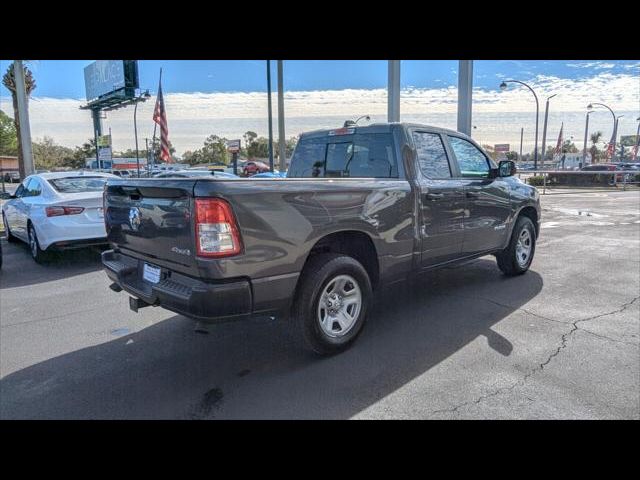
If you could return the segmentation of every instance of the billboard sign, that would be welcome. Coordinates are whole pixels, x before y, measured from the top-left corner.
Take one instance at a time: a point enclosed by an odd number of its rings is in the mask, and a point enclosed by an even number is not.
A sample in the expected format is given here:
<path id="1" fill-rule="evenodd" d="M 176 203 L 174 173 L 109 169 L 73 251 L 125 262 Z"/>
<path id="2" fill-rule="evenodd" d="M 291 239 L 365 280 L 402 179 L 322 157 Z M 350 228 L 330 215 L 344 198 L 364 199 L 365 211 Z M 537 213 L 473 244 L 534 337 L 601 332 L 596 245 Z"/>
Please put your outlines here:
<path id="1" fill-rule="evenodd" d="M 494 151 L 497 152 L 503 152 L 505 153 L 510 151 L 510 144 L 495 144 L 494 147 Z"/>
<path id="2" fill-rule="evenodd" d="M 84 72 L 86 96 L 88 102 L 110 93 L 125 89 L 125 94 L 134 95 L 133 89 L 138 88 L 138 78 L 137 61 L 127 60 L 98 60 L 85 67 Z"/>
<path id="3" fill-rule="evenodd" d="M 227 148 L 228 152 L 233 153 L 237 153 L 240 151 L 241 147 L 241 140 L 231 140 L 227 142 Z"/>

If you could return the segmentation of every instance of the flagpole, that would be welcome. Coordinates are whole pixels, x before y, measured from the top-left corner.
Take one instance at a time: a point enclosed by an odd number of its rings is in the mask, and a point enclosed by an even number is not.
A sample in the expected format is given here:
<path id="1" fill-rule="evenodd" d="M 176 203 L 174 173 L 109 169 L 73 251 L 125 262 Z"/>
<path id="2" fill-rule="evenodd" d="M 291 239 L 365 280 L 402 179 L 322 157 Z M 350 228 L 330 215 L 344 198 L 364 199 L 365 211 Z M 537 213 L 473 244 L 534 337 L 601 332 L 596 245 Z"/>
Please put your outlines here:
<path id="1" fill-rule="evenodd" d="M 155 164 L 155 154 L 156 136 L 157 124 L 154 120 L 154 129 L 153 134 L 151 154 L 152 166 L 152 171 Z M 162 76 L 162 67 L 160 68 L 159 83 L 159 88 L 160 88 Z"/>

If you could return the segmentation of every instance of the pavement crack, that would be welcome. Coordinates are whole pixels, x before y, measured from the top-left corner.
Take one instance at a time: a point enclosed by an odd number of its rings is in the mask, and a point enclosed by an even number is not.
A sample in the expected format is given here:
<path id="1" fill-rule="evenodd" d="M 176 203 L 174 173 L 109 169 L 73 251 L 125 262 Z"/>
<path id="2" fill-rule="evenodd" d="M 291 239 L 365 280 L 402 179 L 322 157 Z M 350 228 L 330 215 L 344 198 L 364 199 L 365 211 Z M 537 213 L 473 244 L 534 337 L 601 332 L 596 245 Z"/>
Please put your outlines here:
<path id="1" fill-rule="evenodd" d="M 611 315 L 623 312 L 638 300 L 640 296 L 638 296 L 614 310 L 571 322 L 571 330 L 561 336 L 561 342 L 554 352 L 551 353 L 547 359 L 524 375 L 522 379 L 509 386 L 500 388 L 479 397 L 474 400 L 458 404 L 451 408 L 431 411 L 430 415 L 434 415 L 444 413 L 456 413 L 460 408 L 479 404 L 487 399 L 512 390 L 518 386 L 524 385 L 529 378 L 538 372 L 543 370 L 546 366 L 566 348 L 569 337 L 573 335 L 576 331 L 581 330 L 593 335 L 605 338 L 616 342 L 625 343 L 631 343 L 612 339 L 596 334 L 588 330 L 580 328 L 578 324 L 584 322 L 590 321 Z M 508 308 L 514 308 L 485 298 L 479 297 L 477 298 Z M 540 316 L 527 311 L 535 316 L 560 323 L 566 323 Z"/>

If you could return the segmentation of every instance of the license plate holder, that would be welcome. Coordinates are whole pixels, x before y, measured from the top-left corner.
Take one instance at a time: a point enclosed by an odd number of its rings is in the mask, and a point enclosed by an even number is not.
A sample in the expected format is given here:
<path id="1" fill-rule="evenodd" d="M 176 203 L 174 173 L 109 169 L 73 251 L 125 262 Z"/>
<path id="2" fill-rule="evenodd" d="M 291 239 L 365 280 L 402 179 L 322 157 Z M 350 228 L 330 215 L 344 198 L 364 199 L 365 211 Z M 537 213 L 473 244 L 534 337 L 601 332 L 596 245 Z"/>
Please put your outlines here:
<path id="1" fill-rule="evenodd" d="M 143 269 L 143 279 L 148 282 L 154 284 L 160 283 L 161 275 L 161 268 L 152 265 L 144 262 Z"/>

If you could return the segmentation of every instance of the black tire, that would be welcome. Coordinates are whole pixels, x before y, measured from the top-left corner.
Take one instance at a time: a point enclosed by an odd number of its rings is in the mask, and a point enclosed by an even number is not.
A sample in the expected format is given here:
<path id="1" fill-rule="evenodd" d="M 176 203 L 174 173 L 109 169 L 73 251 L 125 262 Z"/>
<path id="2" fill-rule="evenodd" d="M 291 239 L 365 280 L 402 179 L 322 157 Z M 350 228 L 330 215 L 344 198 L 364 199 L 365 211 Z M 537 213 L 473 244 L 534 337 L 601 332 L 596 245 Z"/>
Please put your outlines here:
<path id="1" fill-rule="evenodd" d="M 297 339 L 303 342 L 305 346 L 320 355 L 330 355 L 338 353 L 348 348 L 362 330 L 368 312 L 368 308 L 372 298 L 372 289 L 369 277 L 363 266 L 353 258 L 342 254 L 324 253 L 312 256 L 308 261 L 300 277 L 294 300 L 290 321 Z M 349 329 L 343 334 L 337 337 L 330 337 L 321 326 L 318 310 L 319 301 L 323 292 L 338 275 L 347 275 L 356 281 L 362 299 L 359 312 Z"/>
<path id="2" fill-rule="evenodd" d="M 496 255 L 497 263 L 501 271 L 507 276 L 514 276 L 523 274 L 529 269 L 535 253 L 536 241 L 536 231 L 533 222 L 528 217 L 522 216 L 517 219 L 516 224 L 513 230 L 509 244 L 505 249 Z M 530 242 L 530 252 L 525 261 L 519 261 L 517 256 L 518 252 L 518 240 L 523 234 L 523 230 L 527 231 Z"/>
<path id="3" fill-rule="evenodd" d="M 18 240 L 15 236 L 11 234 L 8 223 L 6 220 L 4 213 L 3 212 L 2 217 L 3 223 L 7 238 L 7 241 L 11 243 L 16 243 Z"/>
<path id="4" fill-rule="evenodd" d="M 39 264 L 46 262 L 49 258 L 48 252 L 41 249 L 37 237 L 33 224 L 29 223 L 28 226 L 28 244 L 31 255 L 35 262 Z"/>

